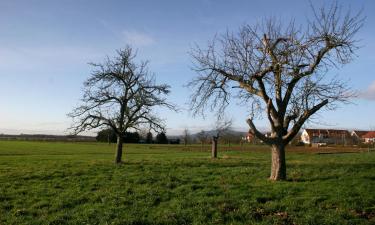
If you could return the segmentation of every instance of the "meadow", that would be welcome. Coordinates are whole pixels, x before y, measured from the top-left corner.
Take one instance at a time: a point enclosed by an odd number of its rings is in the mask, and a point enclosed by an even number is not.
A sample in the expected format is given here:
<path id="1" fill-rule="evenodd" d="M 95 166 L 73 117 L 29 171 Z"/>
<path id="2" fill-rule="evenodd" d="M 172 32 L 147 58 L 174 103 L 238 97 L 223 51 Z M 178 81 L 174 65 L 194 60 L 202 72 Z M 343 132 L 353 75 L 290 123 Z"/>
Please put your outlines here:
<path id="1" fill-rule="evenodd" d="M 270 171 L 270 152 L 266 146 L 250 146 L 243 148 L 219 149 L 219 159 L 211 160 L 209 151 L 199 147 L 187 148 L 183 146 L 153 145 L 124 145 L 124 164 L 117 166 L 113 164 L 115 146 L 102 143 L 75 143 L 8 141 L 0 141 L 0 224 L 375 224 L 375 152 L 319 154 L 309 149 L 287 150 L 287 167 L 288 181 L 272 182 L 267 179 Z"/>

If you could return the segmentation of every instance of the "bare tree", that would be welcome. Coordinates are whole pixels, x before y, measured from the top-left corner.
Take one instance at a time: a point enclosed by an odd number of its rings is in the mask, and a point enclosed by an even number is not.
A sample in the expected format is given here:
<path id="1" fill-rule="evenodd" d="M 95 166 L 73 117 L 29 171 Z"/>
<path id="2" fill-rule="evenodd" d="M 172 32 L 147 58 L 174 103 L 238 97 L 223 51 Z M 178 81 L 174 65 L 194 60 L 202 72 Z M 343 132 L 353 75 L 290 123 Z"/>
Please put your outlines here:
<path id="1" fill-rule="evenodd" d="M 186 146 L 190 140 L 190 133 L 188 129 L 186 127 L 183 131 L 183 135 L 184 145 Z"/>
<path id="2" fill-rule="evenodd" d="M 222 114 L 232 98 L 238 99 L 238 104 L 248 107 L 249 115 L 247 122 L 252 134 L 272 147 L 272 153 L 271 180 L 286 180 L 285 147 L 296 135 L 304 123 L 320 109 L 334 109 L 338 102 L 348 102 L 352 94 L 346 83 L 326 73 L 332 66 L 336 68 L 353 60 L 354 52 L 358 49 L 357 42 L 354 37 L 363 24 L 363 19 L 359 14 L 353 15 L 349 12 L 343 15 L 341 8 L 334 4 L 328 8 L 312 9 L 314 17 L 304 25 L 296 26 L 294 20 L 287 24 L 275 19 L 267 19 L 253 26 L 243 25 L 236 34 L 228 32 L 220 36 L 216 36 L 206 50 L 199 47 L 192 49 L 191 54 L 195 63 L 194 69 L 199 75 L 188 84 L 196 90 L 191 97 L 191 110 L 196 114 L 203 114 L 207 108 Z M 258 130 L 254 123 L 256 118 L 268 118 L 271 130 L 271 136 L 266 136 Z"/>
<path id="3" fill-rule="evenodd" d="M 73 124 L 71 128 L 76 134 L 86 130 L 102 127 L 110 127 L 116 133 L 117 139 L 117 147 L 115 163 L 121 163 L 122 158 L 123 140 L 123 136 L 128 129 L 138 129 L 145 124 L 150 126 L 152 130 L 163 130 L 163 121 L 153 113 L 153 109 L 159 106 L 174 109 L 173 105 L 167 102 L 165 96 L 169 94 L 170 90 L 169 86 L 165 84 L 158 85 L 155 81 L 155 77 L 148 71 L 148 61 L 143 61 L 139 63 L 135 62 L 136 54 L 129 45 L 124 49 L 117 51 L 117 56 L 112 59 L 107 58 L 105 62 L 101 64 L 90 63 L 94 68 L 90 77 L 84 83 L 84 93 L 81 105 L 73 110 L 68 116 L 73 117 Z"/>
<path id="4" fill-rule="evenodd" d="M 201 130 L 198 134 L 197 132 L 197 137 L 199 141 L 201 144 L 201 150 L 203 150 L 203 147 L 205 143 L 206 143 L 208 138 L 208 134 L 203 130 Z"/>
<path id="5" fill-rule="evenodd" d="M 216 124 L 214 132 L 212 136 L 212 143 L 211 154 L 211 158 L 217 158 L 217 149 L 219 138 L 229 130 L 232 125 L 232 120 L 230 119 L 223 119 L 220 117 L 219 117 L 217 122 L 214 124 Z"/>

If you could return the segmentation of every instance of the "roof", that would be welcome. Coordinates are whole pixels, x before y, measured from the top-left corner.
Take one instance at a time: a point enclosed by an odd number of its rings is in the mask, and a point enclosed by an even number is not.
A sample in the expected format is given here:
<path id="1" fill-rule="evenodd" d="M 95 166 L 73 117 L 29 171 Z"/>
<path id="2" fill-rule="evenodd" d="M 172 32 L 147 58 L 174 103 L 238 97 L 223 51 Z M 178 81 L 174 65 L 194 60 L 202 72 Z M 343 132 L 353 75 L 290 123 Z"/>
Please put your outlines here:
<path id="1" fill-rule="evenodd" d="M 346 130 L 334 129 L 305 129 L 308 134 L 314 133 L 329 134 L 348 134 L 350 133 Z"/>
<path id="2" fill-rule="evenodd" d="M 363 134 L 362 138 L 375 138 L 375 131 L 371 131 L 367 132 L 364 136 Z"/>
<path id="3" fill-rule="evenodd" d="M 370 131 L 356 130 L 354 130 L 353 133 L 354 133 L 359 137 L 361 138 L 362 137 Z"/>

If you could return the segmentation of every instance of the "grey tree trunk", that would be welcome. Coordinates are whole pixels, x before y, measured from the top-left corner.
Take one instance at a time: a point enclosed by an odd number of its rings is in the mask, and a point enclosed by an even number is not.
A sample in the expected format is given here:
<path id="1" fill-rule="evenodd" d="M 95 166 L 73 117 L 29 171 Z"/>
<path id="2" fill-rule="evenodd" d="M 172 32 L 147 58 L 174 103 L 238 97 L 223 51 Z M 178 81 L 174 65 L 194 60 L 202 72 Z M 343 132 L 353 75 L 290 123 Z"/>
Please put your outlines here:
<path id="1" fill-rule="evenodd" d="M 211 154 L 211 158 L 217 158 L 217 148 L 218 138 L 214 136 L 213 138 L 212 136 L 212 147 Z"/>
<path id="2" fill-rule="evenodd" d="M 122 162 L 122 157 L 123 143 L 123 139 L 122 135 L 119 135 L 117 138 L 117 146 L 116 150 L 115 163 L 118 164 Z"/>
<path id="3" fill-rule="evenodd" d="M 270 180 L 286 180 L 286 170 L 285 151 L 285 146 L 282 144 L 276 144 L 272 145 L 272 158 L 271 173 Z"/>

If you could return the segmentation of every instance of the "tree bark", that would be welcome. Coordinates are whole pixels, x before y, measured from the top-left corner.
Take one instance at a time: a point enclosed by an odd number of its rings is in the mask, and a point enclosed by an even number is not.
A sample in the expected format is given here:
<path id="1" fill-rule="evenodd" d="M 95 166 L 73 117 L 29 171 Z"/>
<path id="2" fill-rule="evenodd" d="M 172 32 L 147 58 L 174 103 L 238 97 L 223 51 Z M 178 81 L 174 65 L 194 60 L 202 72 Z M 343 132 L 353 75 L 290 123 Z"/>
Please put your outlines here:
<path id="1" fill-rule="evenodd" d="M 122 157 L 123 143 L 123 139 L 122 135 L 119 135 L 117 138 L 117 147 L 115 159 L 115 163 L 118 164 L 122 162 Z"/>
<path id="2" fill-rule="evenodd" d="M 281 180 L 286 180 L 286 170 L 285 151 L 285 146 L 282 144 L 275 144 L 273 145 L 272 146 L 272 158 L 271 173 L 270 180 L 276 180 L 274 181 Z"/>
<path id="3" fill-rule="evenodd" d="M 217 147 L 218 139 L 217 137 L 213 137 L 212 140 L 212 147 L 211 154 L 211 158 L 217 158 Z"/>

